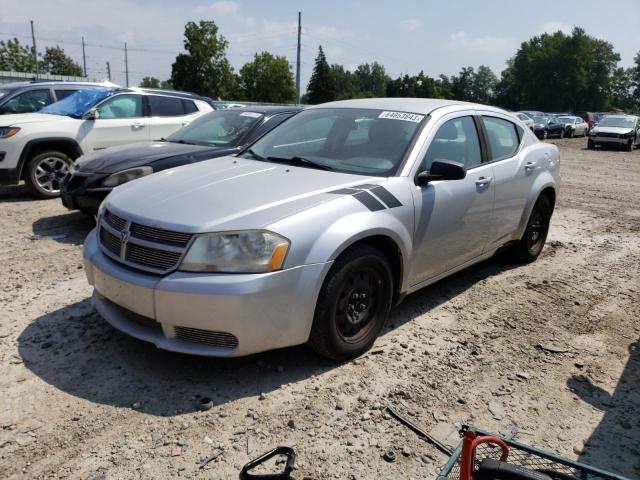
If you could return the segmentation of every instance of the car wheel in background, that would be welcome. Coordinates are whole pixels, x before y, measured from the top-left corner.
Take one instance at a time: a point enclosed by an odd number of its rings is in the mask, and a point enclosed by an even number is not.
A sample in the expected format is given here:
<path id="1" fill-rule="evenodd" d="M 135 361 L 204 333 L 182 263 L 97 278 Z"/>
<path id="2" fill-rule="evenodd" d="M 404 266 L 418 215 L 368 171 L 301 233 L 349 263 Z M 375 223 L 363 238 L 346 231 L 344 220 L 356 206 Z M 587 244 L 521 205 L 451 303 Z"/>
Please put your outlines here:
<path id="1" fill-rule="evenodd" d="M 367 244 L 360 244 L 349 249 L 339 256 L 330 269 L 320 291 L 308 344 L 317 353 L 337 361 L 345 360 L 359 355 L 369 349 L 385 323 L 391 307 L 393 292 L 393 281 L 388 259 L 377 249 Z"/>
<path id="2" fill-rule="evenodd" d="M 568 136 L 569 138 L 573 138 L 574 136 L 574 130 L 572 129 L 571 128 L 568 132 Z"/>
<path id="3" fill-rule="evenodd" d="M 28 162 L 25 177 L 25 181 L 32 193 L 41 198 L 51 198 L 58 197 L 60 193 L 61 183 L 63 179 L 67 174 L 72 163 L 72 159 L 64 153 L 56 151 L 45 151 L 33 156 Z"/>
<path id="4" fill-rule="evenodd" d="M 630 139 L 626 146 L 626 150 L 630 152 L 633 151 L 633 141 L 634 140 Z"/>
<path id="5" fill-rule="evenodd" d="M 563 139 L 565 135 L 565 133 L 564 129 L 561 129 L 559 132 L 559 139 Z"/>
<path id="6" fill-rule="evenodd" d="M 588 139 L 587 148 L 589 149 L 593 149 L 595 148 L 595 144 L 594 143 L 591 139 Z"/>
<path id="7" fill-rule="evenodd" d="M 545 140 L 548 138 L 548 131 L 546 130 L 545 129 L 543 135 L 542 139 Z"/>
<path id="8" fill-rule="evenodd" d="M 540 254 L 546 241 L 552 212 L 551 202 L 546 195 L 542 195 L 538 199 L 532 210 L 523 236 L 518 243 L 512 247 L 512 256 L 517 260 L 528 263 L 536 260 Z"/>

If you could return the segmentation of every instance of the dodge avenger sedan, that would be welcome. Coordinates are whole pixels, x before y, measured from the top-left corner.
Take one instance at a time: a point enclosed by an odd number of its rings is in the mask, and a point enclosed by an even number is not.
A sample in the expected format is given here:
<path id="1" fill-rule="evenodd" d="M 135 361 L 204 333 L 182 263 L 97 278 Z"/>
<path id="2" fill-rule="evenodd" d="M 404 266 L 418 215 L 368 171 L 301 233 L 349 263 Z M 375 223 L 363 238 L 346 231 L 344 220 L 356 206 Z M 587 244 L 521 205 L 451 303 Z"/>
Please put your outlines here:
<path id="1" fill-rule="evenodd" d="M 392 307 L 408 294 L 491 256 L 499 249 L 508 249 L 515 258 L 528 263 L 536 259 L 543 249 L 559 187 L 559 156 L 557 146 L 542 143 L 512 114 L 493 107 L 447 100 L 385 98 L 341 101 L 310 107 L 256 141 L 240 154 L 166 170 L 117 187 L 99 207 L 98 224 L 85 241 L 84 262 L 89 283 L 94 286 L 93 303 L 100 314 L 117 329 L 167 350 L 209 356 L 234 356 L 305 343 L 318 353 L 340 361 L 361 354 L 370 347 L 381 330 Z"/>

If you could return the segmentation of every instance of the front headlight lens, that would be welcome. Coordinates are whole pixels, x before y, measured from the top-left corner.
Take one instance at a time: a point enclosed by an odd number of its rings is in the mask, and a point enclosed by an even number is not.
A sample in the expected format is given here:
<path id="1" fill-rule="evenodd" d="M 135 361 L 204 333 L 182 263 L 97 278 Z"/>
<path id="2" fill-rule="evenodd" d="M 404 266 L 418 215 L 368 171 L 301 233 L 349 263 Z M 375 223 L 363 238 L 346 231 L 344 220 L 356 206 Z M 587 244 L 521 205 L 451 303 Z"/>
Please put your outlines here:
<path id="1" fill-rule="evenodd" d="M 148 166 L 143 166 L 130 169 L 115 173 L 111 175 L 101 182 L 101 186 L 106 187 L 115 187 L 130 181 L 153 173 L 152 167 Z"/>
<path id="2" fill-rule="evenodd" d="M 13 136 L 20 131 L 20 128 L 16 127 L 0 127 L 0 138 L 4 139 L 9 138 Z"/>
<path id="3" fill-rule="evenodd" d="M 183 260 L 179 269 L 183 271 L 200 272 L 241 273 L 264 273 L 282 269 L 289 248 L 290 242 L 285 238 L 272 232 L 257 230 L 206 234 L 196 237 Z"/>

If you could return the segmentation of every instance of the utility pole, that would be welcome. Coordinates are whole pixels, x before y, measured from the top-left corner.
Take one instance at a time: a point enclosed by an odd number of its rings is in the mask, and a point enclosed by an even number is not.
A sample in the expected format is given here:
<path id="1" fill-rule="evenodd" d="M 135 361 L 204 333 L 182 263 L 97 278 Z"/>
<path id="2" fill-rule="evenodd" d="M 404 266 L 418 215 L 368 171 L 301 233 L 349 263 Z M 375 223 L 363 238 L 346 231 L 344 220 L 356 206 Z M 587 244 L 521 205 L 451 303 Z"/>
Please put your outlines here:
<path id="1" fill-rule="evenodd" d="M 34 21 L 32 20 L 30 21 L 33 47 L 33 53 L 35 69 L 35 75 L 36 81 L 38 78 L 38 70 L 37 53 L 36 42 L 34 30 Z"/>
<path id="2" fill-rule="evenodd" d="M 108 61 L 107 60 L 106 64 L 108 80 L 111 81 L 111 75 L 110 62 Z"/>
<path id="3" fill-rule="evenodd" d="M 86 63 L 85 44 L 84 36 L 82 36 L 82 48 L 83 68 L 83 72 L 85 77 L 87 77 Z"/>
<path id="4" fill-rule="evenodd" d="M 124 45 L 125 63 L 125 70 L 126 86 L 128 89 L 129 85 L 129 78 L 128 63 L 128 59 L 127 44 L 125 41 Z"/>
<path id="5" fill-rule="evenodd" d="M 296 75 L 296 88 L 297 96 L 296 103 L 300 104 L 301 95 L 300 86 L 300 68 L 301 46 L 301 12 L 298 12 L 298 24 L 297 47 L 297 52 Z"/>

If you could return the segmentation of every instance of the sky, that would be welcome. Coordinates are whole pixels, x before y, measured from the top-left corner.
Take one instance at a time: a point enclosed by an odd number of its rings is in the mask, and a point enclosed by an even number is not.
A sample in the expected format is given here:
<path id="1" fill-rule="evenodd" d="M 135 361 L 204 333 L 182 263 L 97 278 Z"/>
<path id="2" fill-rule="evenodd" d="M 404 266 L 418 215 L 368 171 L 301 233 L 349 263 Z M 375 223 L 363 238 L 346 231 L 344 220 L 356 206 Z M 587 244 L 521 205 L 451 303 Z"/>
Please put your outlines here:
<path id="1" fill-rule="evenodd" d="M 22 42 L 31 42 L 30 20 L 34 21 L 38 51 L 47 46 L 58 45 L 82 65 L 81 37 L 85 38 L 88 77 L 98 80 L 106 80 L 106 61 L 111 63 L 112 81 L 125 85 L 124 42 L 128 44 L 129 82 L 134 87 L 145 76 L 154 76 L 162 80 L 169 78 L 176 54 L 183 51 L 184 25 L 189 21 L 214 20 L 230 44 L 226 54 L 237 72 L 255 53 L 265 50 L 278 55 L 286 56 L 295 72 L 297 23 L 298 10 L 302 12 L 301 86 L 305 91 L 320 44 L 330 63 L 340 63 L 351 70 L 361 63 L 379 61 L 392 78 L 405 73 L 416 74 L 421 70 L 431 76 L 457 74 L 463 66 L 489 65 L 499 77 L 508 58 L 514 55 L 521 43 L 540 33 L 560 30 L 569 33 L 574 25 L 584 28 L 588 34 L 609 41 L 620 55 L 622 66 L 630 66 L 640 47 L 640 0 L 618 0 L 611 8 L 601 1 L 585 0 L 566 2 L 555 0 L 522 1 L 518 0 L 397 0 L 393 1 L 337 0 L 270 0 L 177 0 L 102 1 L 90 0 L 26 0 L 9 8 L 0 9 L 0 40 L 16 36 Z"/>

